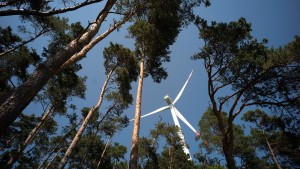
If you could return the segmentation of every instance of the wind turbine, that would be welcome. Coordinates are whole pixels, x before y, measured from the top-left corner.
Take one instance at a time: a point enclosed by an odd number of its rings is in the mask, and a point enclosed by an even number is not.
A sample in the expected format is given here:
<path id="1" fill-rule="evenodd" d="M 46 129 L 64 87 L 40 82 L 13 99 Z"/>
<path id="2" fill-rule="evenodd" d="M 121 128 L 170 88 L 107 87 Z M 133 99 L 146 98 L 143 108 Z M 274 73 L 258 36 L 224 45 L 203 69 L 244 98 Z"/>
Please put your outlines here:
<path id="1" fill-rule="evenodd" d="M 188 148 L 187 147 L 181 128 L 179 123 L 178 118 L 182 120 L 196 135 L 200 136 L 200 135 L 195 129 L 185 118 L 174 106 L 175 104 L 181 96 L 184 90 L 192 75 L 193 71 L 192 71 L 189 76 L 187 80 L 178 94 L 173 102 L 172 101 L 168 95 L 164 96 L 165 101 L 167 102 L 168 106 L 165 106 L 158 109 L 142 116 L 141 117 L 141 118 L 152 115 L 159 112 L 163 111 L 167 109 L 170 109 L 173 119 L 175 126 L 178 126 L 179 130 L 178 133 L 177 133 L 181 140 L 180 142 L 182 143 L 183 149 L 184 152 L 189 155 L 190 158 L 188 159 L 191 160 L 192 159 Z M 130 120 L 131 121 L 134 119 Z"/>

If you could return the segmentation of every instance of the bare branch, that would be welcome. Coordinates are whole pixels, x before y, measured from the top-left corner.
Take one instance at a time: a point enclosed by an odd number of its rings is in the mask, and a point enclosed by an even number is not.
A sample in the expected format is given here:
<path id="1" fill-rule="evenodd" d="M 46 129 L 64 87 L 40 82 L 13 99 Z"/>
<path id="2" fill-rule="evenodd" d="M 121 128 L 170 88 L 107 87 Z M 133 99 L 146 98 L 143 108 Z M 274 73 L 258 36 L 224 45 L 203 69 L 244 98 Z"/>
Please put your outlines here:
<path id="1" fill-rule="evenodd" d="M 1 57 L 7 54 L 8 53 L 12 52 L 21 47 L 27 44 L 28 43 L 32 42 L 33 41 L 42 35 L 50 31 L 50 29 L 47 29 L 45 28 L 33 37 L 25 41 L 24 41 L 18 45 L 5 51 L 1 53 L 0 52 L 0 57 Z"/>
<path id="2" fill-rule="evenodd" d="M 246 104 L 246 106 L 257 105 L 268 105 L 281 107 L 281 106 L 285 107 L 283 106 L 288 106 L 290 102 L 290 100 L 285 100 L 283 101 L 273 101 L 275 102 L 269 101 L 254 101 L 250 103 Z"/>
<path id="3" fill-rule="evenodd" d="M 96 3 L 103 1 L 101 0 L 87 0 L 79 4 L 75 5 L 71 7 L 68 7 L 60 9 L 54 9 L 47 11 L 44 12 L 36 10 L 19 9 L 15 9 L 1 10 L 0 12 L 0 16 L 5 16 L 22 15 L 29 15 L 44 16 L 48 16 L 57 14 L 64 13 L 71 11 L 73 11 L 85 6 Z"/>

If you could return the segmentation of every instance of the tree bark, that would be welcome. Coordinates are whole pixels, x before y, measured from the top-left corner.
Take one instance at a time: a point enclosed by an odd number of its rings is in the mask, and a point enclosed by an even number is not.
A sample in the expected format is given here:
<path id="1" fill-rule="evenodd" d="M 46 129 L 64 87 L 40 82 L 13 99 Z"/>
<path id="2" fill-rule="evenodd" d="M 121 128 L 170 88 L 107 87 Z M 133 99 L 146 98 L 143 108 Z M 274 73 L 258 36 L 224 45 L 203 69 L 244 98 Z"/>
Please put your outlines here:
<path id="1" fill-rule="evenodd" d="M 58 167 L 59 169 L 63 169 L 65 166 L 67 162 L 69 157 L 72 153 L 72 152 L 80 138 L 86 127 L 89 121 L 96 110 L 98 110 L 103 100 L 104 93 L 108 83 L 113 71 L 111 70 L 107 76 L 107 77 L 102 88 L 98 102 L 95 106 L 91 108 L 88 114 L 85 119 L 84 119 L 82 124 L 80 128 L 76 134 L 67 150 Z"/>
<path id="2" fill-rule="evenodd" d="M 18 149 L 17 152 L 15 152 L 9 160 L 6 167 L 11 168 L 12 166 L 16 161 L 22 153 L 27 146 L 29 145 L 36 135 L 38 133 L 45 123 L 47 118 L 52 111 L 53 107 L 53 105 L 52 105 L 43 116 L 38 124 L 35 126 L 26 139 L 21 145 Z"/>
<path id="3" fill-rule="evenodd" d="M 28 105 L 40 90 L 48 81 L 52 76 L 58 73 L 57 70 L 69 59 L 74 55 L 82 50 L 84 46 L 88 44 L 97 33 L 102 23 L 105 19 L 116 1 L 117 0 L 108 0 L 105 6 L 98 16 L 96 20 L 82 36 L 74 40 L 67 45 L 64 49 L 60 51 L 52 58 L 47 59 L 32 75 L 28 80 L 21 85 L 11 94 L 7 96 L 0 101 L 0 137 L 2 134 L 6 130 Z"/>
<path id="4" fill-rule="evenodd" d="M 229 139 L 227 135 L 224 136 L 223 134 L 222 143 L 223 150 L 227 164 L 227 168 L 230 169 L 236 169 L 236 166 L 233 154 L 233 146 L 231 145 L 234 145 L 229 142 L 231 142 L 230 137 Z"/>
<path id="5" fill-rule="evenodd" d="M 142 97 L 142 93 L 144 74 L 144 70 L 145 54 L 144 47 L 142 47 L 142 57 L 140 63 L 140 69 L 138 85 L 136 100 L 135 114 L 134 119 L 134 123 L 132 135 L 132 140 L 130 157 L 129 166 L 130 169 L 137 169 L 138 163 L 138 147 L 139 135 L 140 123 L 141 109 Z"/>

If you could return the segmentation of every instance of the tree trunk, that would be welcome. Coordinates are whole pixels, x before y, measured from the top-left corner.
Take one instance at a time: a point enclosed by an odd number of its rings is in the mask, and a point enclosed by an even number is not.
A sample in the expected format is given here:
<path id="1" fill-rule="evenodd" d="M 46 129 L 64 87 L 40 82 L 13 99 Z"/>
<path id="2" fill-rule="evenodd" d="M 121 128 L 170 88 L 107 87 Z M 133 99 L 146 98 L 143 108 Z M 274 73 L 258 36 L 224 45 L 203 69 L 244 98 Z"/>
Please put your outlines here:
<path id="1" fill-rule="evenodd" d="M 230 169 L 236 169 L 236 166 L 233 154 L 233 144 L 229 142 L 233 142 L 232 138 L 228 138 L 230 137 L 226 134 L 223 134 L 222 142 L 222 146 L 225 157 L 227 164 L 227 168 Z"/>
<path id="2" fill-rule="evenodd" d="M 63 169 L 64 168 L 66 164 L 68 159 L 77 143 L 79 140 L 79 139 L 84 131 L 90 119 L 96 110 L 98 110 L 103 100 L 104 93 L 108 83 L 113 71 L 111 70 L 107 76 L 107 77 L 102 88 L 98 102 L 95 106 L 96 107 L 92 107 L 89 112 L 85 119 L 84 119 L 82 124 L 80 128 L 76 134 L 70 145 L 67 150 L 58 167 L 59 169 Z"/>
<path id="3" fill-rule="evenodd" d="M 18 149 L 17 152 L 15 152 L 9 160 L 6 167 L 11 168 L 12 166 L 16 161 L 22 153 L 27 146 L 29 145 L 36 135 L 40 130 L 45 123 L 47 118 L 51 112 L 53 108 L 53 105 L 52 105 L 43 116 L 40 121 L 34 128 L 30 133 L 26 139 L 21 145 Z"/>
<path id="4" fill-rule="evenodd" d="M 269 149 L 269 152 L 273 161 L 278 169 L 282 169 L 280 165 L 277 160 L 272 148 L 266 136 L 264 134 L 265 139 Z"/>
<path id="5" fill-rule="evenodd" d="M 99 160 L 98 164 L 97 165 L 97 169 L 98 169 L 101 163 L 101 161 L 109 145 L 111 141 L 111 137 L 110 135 L 107 141 L 104 149 Z"/>
<path id="6" fill-rule="evenodd" d="M 54 155 L 50 162 L 49 162 L 45 168 L 46 169 L 49 167 L 50 167 L 50 166 L 55 159 L 58 155 L 64 148 L 63 146 L 62 148 L 60 148 L 58 152 Z"/>
<path id="7" fill-rule="evenodd" d="M 47 59 L 44 63 L 40 65 L 28 80 L 21 85 L 11 94 L 5 98 L 1 98 L 0 104 L 0 137 L 4 132 L 22 112 L 32 100 L 35 96 L 40 90 L 48 81 L 54 75 L 58 73 L 57 70 L 69 59 L 74 55 L 79 52 L 88 44 L 97 33 L 102 23 L 105 19 L 116 1 L 117 0 L 108 0 L 105 6 L 96 19 L 86 32 L 79 38 L 74 40 L 67 45 L 64 49 L 60 51 L 52 58 Z"/>
<path id="8" fill-rule="evenodd" d="M 132 140 L 130 157 L 129 166 L 130 169 L 137 169 L 138 163 L 138 145 L 139 137 L 140 121 L 141 111 L 142 95 L 142 91 L 144 75 L 144 70 L 145 54 L 143 46 L 142 48 L 142 58 L 140 64 L 140 69 L 138 85 L 136 100 L 135 114 L 134 119 L 134 123 L 132 135 Z"/>

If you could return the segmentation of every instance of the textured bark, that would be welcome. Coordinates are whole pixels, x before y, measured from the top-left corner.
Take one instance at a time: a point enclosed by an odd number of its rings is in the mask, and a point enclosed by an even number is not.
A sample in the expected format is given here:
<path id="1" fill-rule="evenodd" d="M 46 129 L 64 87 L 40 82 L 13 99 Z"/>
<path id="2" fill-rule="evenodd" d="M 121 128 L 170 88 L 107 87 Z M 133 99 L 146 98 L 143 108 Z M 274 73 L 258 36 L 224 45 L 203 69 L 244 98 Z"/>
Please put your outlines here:
<path id="1" fill-rule="evenodd" d="M 45 123 L 47 118 L 52 111 L 53 107 L 52 105 L 48 110 L 43 116 L 40 121 L 34 128 L 30 133 L 26 139 L 18 149 L 17 152 L 15 152 L 9 160 L 6 167 L 11 168 L 12 166 L 16 161 L 22 153 L 27 146 L 29 145 L 36 135 L 38 133 Z"/>
<path id="2" fill-rule="evenodd" d="M 140 125 L 141 109 L 142 97 L 142 93 L 144 74 L 144 70 L 145 54 L 143 48 L 142 50 L 142 58 L 140 64 L 140 71 L 138 85 L 136 100 L 135 114 L 134 119 L 134 123 L 132 135 L 132 140 L 130 156 L 129 167 L 131 169 L 137 169 L 138 163 L 138 149 L 139 133 Z"/>
<path id="3" fill-rule="evenodd" d="M 87 53 L 89 51 L 99 42 L 105 38 L 112 32 L 128 21 L 133 15 L 135 12 L 136 11 L 131 11 L 130 13 L 119 22 L 117 22 L 108 29 L 103 33 L 94 39 L 88 44 L 82 48 L 82 50 L 74 55 L 61 66 L 58 72 L 59 72 L 70 65 L 83 58 Z"/>
<path id="4" fill-rule="evenodd" d="M 28 105 L 34 97 L 53 75 L 55 75 L 62 65 L 74 55 L 82 50 L 92 39 L 97 33 L 102 23 L 105 19 L 116 0 L 108 0 L 103 10 L 101 11 L 96 20 L 82 36 L 75 40 L 69 43 L 64 49 L 60 51 L 52 58 L 50 58 L 36 70 L 28 80 L 21 85 L 10 95 L 6 97 L 1 99 L 0 104 L 0 137 L 5 130 L 6 130 Z"/>
<path id="5" fill-rule="evenodd" d="M 99 99 L 97 103 L 94 107 L 92 107 L 88 113 L 88 114 L 85 119 L 84 119 L 82 124 L 80 128 L 76 134 L 67 150 L 58 167 L 59 169 L 63 169 L 65 166 L 67 162 L 69 157 L 72 153 L 72 152 L 80 138 L 86 127 L 89 121 L 96 110 L 98 110 L 103 100 L 104 95 L 105 91 L 106 88 L 110 78 L 113 71 L 110 71 L 105 81 L 101 91 Z"/>

